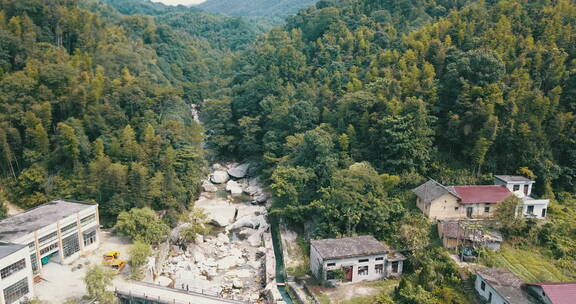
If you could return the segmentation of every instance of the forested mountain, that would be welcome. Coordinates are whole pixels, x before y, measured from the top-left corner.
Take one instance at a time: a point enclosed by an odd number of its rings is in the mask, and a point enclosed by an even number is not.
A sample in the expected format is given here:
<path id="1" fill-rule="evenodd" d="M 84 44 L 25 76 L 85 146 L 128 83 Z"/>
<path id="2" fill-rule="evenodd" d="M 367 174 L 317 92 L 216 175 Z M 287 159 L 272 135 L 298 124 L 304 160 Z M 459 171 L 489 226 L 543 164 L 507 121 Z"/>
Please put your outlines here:
<path id="1" fill-rule="evenodd" d="M 569 0 L 550 1 L 542 0 L 458 1 L 412 0 L 400 1 L 345 0 L 321 2 L 289 19 L 283 29 L 273 29 L 236 60 L 236 74 L 219 98 L 207 100 L 202 108 L 211 147 L 224 154 L 263 160 L 263 174 L 268 175 L 275 198 L 275 212 L 297 227 L 307 227 L 314 237 L 331 237 L 343 235 L 370 234 L 399 246 L 421 248 L 430 242 L 427 222 L 413 207 L 414 198 L 406 191 L 430 177 L 448 184 L 492 183 L 492 173 L 509 174 L 520 173 L 537 178 L 538 194 L 559 198 L 551 207 L 553 220 L 541 227 L 527 226 L 506 232 L 509 237 L 522 239 L 525 245 L 540 246 L 571 274 L 576 270 L 576 243 L 573 238 L 576 227 L 572 222 L 576 184 L 576 5 Z M 441 252 L 430 249 L 426 252 L 416 251 L 410 262 L 417 271 L 403 280 L 394 297 L 399 303 L 463 303 L 465 296 L 455 273 Z M 380 303 L 389 303 L 385 296 Z"/>
<path id="2" fill-rule="evenodd" d="M 195 39 L 201 39 L 210 45 L 210 47 L 222 50 L 236 50 L 242 48 L 247 44 L 253 41 L 259 35 L 264 33 L 269 27 L 268 23 L 263 19 L 252 20 L 244 18 L 225 16 L 218 16 L 207 13 L 197 8 L 181 6 L 176 7 L 164 5 L 160 3 L 154 3 L 148 0 L 104 0 L 109 6 L 113 7 L 123 14 L 128 15 L 143 15 L 154 16 L 157 24 L 166 25 L 172 29 L 186 33 Z"/>
<path id="3" fill-rule="evenodd" d="M 201 127 L 193 122 L 189 105 L 191 92 L 201 94 L 198 86 L 177 84 L 207 77 L 216 68 L 194 50 L 194 41 L 184 41 L 168 27 L 156 24 L 153 19 L 142 17 L 125 17 L 112 13 L 104 16 L 97 10 L 92 11 L 78 7 L 77 1 L 0 0 L 0 127 L 0 160 L 1 188 L 8 199 L 24 208 L 29 208 L 58 197 L 99 202 L 103 223 L 111 224 L 119 212 L 134 207 L 147 205 L 172 214 L 194 200 L 205 165 L 201 145 Z M 87 6 L 100 5 L 90 1 Z M 171 48 L 162 54 L 163 47 Z M 173 53 L 174 48 L 183 52 Z"/>
<path id="4" fill-rule="evenodd" d="M 315 4 L 318 0 L 208 0 L 196 6 L 209 12 L 236 16 L 269 17 L 284 17 L 295 14 L 301 9 Z"/>

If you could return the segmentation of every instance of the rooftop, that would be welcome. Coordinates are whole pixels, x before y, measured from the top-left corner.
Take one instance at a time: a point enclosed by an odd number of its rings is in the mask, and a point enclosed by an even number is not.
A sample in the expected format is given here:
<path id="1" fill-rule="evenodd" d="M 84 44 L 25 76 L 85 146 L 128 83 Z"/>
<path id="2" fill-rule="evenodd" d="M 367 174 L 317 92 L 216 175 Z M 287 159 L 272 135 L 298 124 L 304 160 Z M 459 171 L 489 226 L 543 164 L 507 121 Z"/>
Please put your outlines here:
<path id="1" fill-rule="evenodd" d="M 508 270 L 504 268 L 489 268 L 487 269 L 479 270 L 475 273 L 481 277 L 494 289 L 511 304 L 524 304 L 533 303 L 530 297 L 525 294 L 521 288 L 523 284 L 521 280 Z"/>
<path id="2" fill-rule="evenodd" d="M 434 180 L 430 179 L 430 180 L 423 184 L 412 190 L 412 192 L 416 195 L 426 203 L 428 203 L 438 198 L 447 193 L 449 193 L 457 197 L 460 197 L 453 190 L 439 183 Z"/>
<path id="3" fill-rule="evenodd" d="M 476 185 L 472 186 L 451 186 L 461 199 L 460 201 L 462 204 L 485 203 L 498 203 L 503 201 L 507 198 L 513 194 L 505 186 L 493 185 Z"/>
<path id="4" fill-rule="evenodd" d="M 25 212 L 5 219 L 0 221 L 0 242 L 9 242 L 31 233 L 56 222 L 69 216 L 77 213 L 83 210 L 94 206 L 94 204 L 67 200 L 54 200 L 47 203 L 40 205 Z"/>
<path id="5" fill-rule="evenodd" d="M 372 236 L 359 236 L 355 237 L 352 237 L 336 239 L 311 240 L 311 244 L 318 252 L 322 258 L 326 260 L 333 259 L 383 254 L 387 254 L 388 250 L 384 245 Z"/>
<path id="6" fill-rule="evenodd" d="M 495 177 L 503 181 L 508 182 L 530 182 L 534 183 L 534 181 L 523 176 L 511 175 L 495 175 Z"/>
<path id="7" fill-rule="evenodd" d="M 469 240 L 477 242 L 502 242 L 503 238 L 501 233 L 495 230 L 485 228 L 482 224 L 477 221 L 450 221 L 441 221 L 437 224 L 442 226 L 443 236 L 450 238 L 456 238 Z"/>
<path id="8" fill-rule="evenodd" d="M 27 246 L 23 245 L 7 243 L 0 243 L 0 259 L 1 259 L 19 251 Z"/>
<path id="9" fill-rule="evenodd" d="M 553 304 L 573 304 L 576 297 L 576 282 L 560 282 L 558 283 L 543 283 L 529 284 L 532 285 L 540 286 Z"/>

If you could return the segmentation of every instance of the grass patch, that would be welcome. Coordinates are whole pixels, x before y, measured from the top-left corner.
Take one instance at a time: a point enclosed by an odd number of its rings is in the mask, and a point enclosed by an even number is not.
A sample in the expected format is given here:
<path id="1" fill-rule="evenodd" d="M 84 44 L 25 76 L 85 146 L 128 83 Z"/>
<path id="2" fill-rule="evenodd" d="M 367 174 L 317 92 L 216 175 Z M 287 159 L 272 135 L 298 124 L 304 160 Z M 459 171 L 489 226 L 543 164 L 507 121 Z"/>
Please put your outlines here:
<path id="1" fill-rule="evenodd" d="M 376 295 L 368 296 L 358 297 L 348 300 L 342 302 L 342 304 L 371 304 L 376 302 L 376 298 L 383 294 L 391 296 L 395 289 L 398 285 L 400 281 L 394 280 L 385 280 L 381 281 L 368 282 L 364 284 L 371 287 L 378 288 L 378 292 Z"/>
<path id="2" fill-rule="evenodd" d="M 327 295 L 323 294 L 322 294 L 318 296 L 317 297 L 317 298 L 321 304 L 330 304 L 330 299 Z"/>
<path id="3" fill-rule="evenodd" d="M 528 251 L 514 248 L 508 245 L 503 245 L 500 251 L 487 253 L 483 258 L 483 262 L 490 267 L 503 267 L 508 269 L 524 281 L 529 283 L 540 282 L 552 282 L 569 281 L 571 278 L 564 274 L 560 269 L 556 267 L 553 260 L 539 253 L 537 249 Z"/>
<path id="4" fill-rule="evenodd" d="M 297 246 L 290 246 L 287 250 L 289 256 L 291 261 L 292 261 L 291 265 L 287 265 L 286 270 L 287 274 L 291 276 L 297 277 L 301 277 L 306 275 L 309 271 L 309 246 L 305 239 L 300 236 L 296 240 Z M 298 260 L 297 264 L 293 263 Z"/>

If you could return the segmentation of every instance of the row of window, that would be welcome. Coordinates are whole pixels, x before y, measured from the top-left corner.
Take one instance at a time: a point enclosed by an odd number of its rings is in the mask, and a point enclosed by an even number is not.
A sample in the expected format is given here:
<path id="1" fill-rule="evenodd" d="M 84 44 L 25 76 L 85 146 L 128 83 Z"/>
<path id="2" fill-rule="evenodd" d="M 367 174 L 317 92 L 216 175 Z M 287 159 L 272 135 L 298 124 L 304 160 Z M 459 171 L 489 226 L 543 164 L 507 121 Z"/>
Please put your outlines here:
<path id="1" fill-rule="evenodd" d="M 26 264 L 24 259 L 22 259 L 0 270 L 0 277 L 3 279 L 25 268 Z"/>
<path id="2" fill-rule="evenodd" d="M 92 214 L 85 217 L 80 220 L 82 226 L 85 226 L 95 221 L 96 217 L 96 215 L 94 214 Z"/>
<path id="3" fill-rule="evenodd" d="M 28 279 L 27 277 L 23 279 L 8 287 L 4 289 L 4 299 L 6 304 L 10 304 L 14 303 L 20 299 L 24 296 L 29 293 Z"/>

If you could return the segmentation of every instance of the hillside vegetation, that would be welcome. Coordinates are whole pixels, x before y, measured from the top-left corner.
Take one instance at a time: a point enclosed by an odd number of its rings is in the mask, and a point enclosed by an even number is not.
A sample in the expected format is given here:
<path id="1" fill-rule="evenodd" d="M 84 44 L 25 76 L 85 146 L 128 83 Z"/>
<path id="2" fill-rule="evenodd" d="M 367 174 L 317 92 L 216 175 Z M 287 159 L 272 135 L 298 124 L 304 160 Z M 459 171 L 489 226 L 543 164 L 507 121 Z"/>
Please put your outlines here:
<path id="1" fill-rule="evenodd" d="M 295 14 L 301 9 L 314 4 L 319 0 L 208 0 L 196 6 L 209 12 L 237 16 L 266 17 L 284 17 Z"/>

